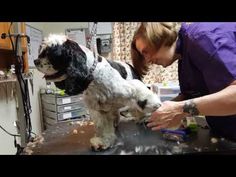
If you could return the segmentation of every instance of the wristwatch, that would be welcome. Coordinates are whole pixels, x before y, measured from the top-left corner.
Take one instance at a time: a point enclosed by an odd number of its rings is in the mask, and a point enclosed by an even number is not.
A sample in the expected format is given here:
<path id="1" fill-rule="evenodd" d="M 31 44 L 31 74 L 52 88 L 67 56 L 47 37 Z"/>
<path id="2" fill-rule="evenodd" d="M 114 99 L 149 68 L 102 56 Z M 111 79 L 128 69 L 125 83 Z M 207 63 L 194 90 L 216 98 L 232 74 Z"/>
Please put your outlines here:
<path id="1" fill-rule="evenodd" d="M 187 100 L 184 105 L 183 108 L 183 112 L 185 113 L 189 113 L 191 116 L 195 116 L 199 115 L 199 111 L 196 106 L 197 105 L 193 102 L 192 98 L 191 100 Z"/>

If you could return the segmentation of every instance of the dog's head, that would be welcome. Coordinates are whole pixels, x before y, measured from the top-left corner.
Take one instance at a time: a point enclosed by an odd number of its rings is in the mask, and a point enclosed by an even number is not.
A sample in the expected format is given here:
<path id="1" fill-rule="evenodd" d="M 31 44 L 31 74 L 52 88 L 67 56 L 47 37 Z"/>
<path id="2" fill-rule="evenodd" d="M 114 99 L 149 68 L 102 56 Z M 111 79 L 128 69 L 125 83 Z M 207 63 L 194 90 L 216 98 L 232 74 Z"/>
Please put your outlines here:
<path id="1" fill-rule="evenodd" d="M 145 113 L 151 113 L 153 112 L 161 106 L 161 101 L 158 95 L 154 93 L 144 84 L 140 80 L 134 79 L 129 81 L 130 84 L 135 86 L 136 89 L 135 94 L 136 99 L 134 100 L 138 100 L 135 104 L 138 110 Z"/>
<path id="2" fill-rule="evenodd" d="M 66 36 L 62 35 L 51 35 L 45 39 L 41 46 L 40 46 L 38 59 L 34 60 L 35 65 L 40 72 L 44 73 L 44 77 L 47 81 L 54 82 L 57 87 L 61 89 L 64 89 L 67 94 L 72 95 L 79 94 L 87 88 L 88 84 L 88 80 L 91 80 L 91 76 L 87 78 L 88 74 L 88 68 L 86 64 L 87 57 L 84 51 L 75 41 L 69 40 Z"/>

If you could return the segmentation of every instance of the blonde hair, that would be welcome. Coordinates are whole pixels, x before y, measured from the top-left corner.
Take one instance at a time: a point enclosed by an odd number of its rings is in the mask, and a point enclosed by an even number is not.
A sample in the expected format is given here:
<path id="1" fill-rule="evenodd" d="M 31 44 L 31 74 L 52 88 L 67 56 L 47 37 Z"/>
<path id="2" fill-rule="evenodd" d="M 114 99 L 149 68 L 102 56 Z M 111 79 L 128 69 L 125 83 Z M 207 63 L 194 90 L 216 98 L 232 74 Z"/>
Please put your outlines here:
<path id="1" fill-rule="evenodd" d="M 147 41 L 148 45 L 156 50 L 157 50 L 162 46 L 172 46 L 172 44 L 176 41 L 181 24 L 182 23 L 174 22 L 143 22 L 136 31 L 133 38 L 131 45 L 131 56 L 133 65 L 135 69 L 141 77 L 146 74 L 149 68 L 147 63 L 144 58 L 139 52 L 137 49 L 135 44 L 137 39 L 141 37 Z"/>

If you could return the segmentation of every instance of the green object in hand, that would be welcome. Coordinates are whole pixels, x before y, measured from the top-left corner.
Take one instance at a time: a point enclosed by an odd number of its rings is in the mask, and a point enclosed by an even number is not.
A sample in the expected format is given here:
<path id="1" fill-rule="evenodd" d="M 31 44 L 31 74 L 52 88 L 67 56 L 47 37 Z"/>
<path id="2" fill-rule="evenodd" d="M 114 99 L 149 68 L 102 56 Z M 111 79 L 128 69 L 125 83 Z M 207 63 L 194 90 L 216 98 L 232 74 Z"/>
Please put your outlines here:
<path id="1" fill-rule="evenodd" d="M 197 132 L 197 127 L 198 129 L 197 123 L 194 117 L 187 117 L 187 128 L 190 129 L 191 132 Z"/>
<path id="2" fill-rule="evenodd" d="M 190 132 L 197 132 L 197 127 L 198 129 L 197 124 L 191 124 L 187 127 L 192 131 Z"/>

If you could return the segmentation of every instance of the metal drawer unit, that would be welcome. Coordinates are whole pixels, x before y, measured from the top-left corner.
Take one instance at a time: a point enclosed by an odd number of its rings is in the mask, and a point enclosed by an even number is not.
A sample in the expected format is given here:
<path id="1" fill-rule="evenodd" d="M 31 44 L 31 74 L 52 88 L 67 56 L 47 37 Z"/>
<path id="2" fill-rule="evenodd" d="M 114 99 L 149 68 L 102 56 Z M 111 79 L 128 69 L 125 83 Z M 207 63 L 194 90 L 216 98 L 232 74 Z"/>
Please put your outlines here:
<path id="1" fill-rule="evenodd" d="M 69 121 L 81 118 L 87 115 L 87 110 L 83 101 L 83 99 L 82 95 L 70 96 L 60 96 L 55 94 L 51 94 L 41 93 L 42 113 L 43 118 L 44 122 L 44 126 L 47 128 L 52 125 L 59 122 L 64 121 Z"/>
<path id="2" fill-rule="evenodd" d="M 78 109 L 82 109 L 80 108 L 85 106 L 84 105 L 80 103 L 75 103 L 62 105 L 58 105 L 46 103 L 44 103 L 44 107 L 49 111 L 61 113 L 70 111 Z"/>

